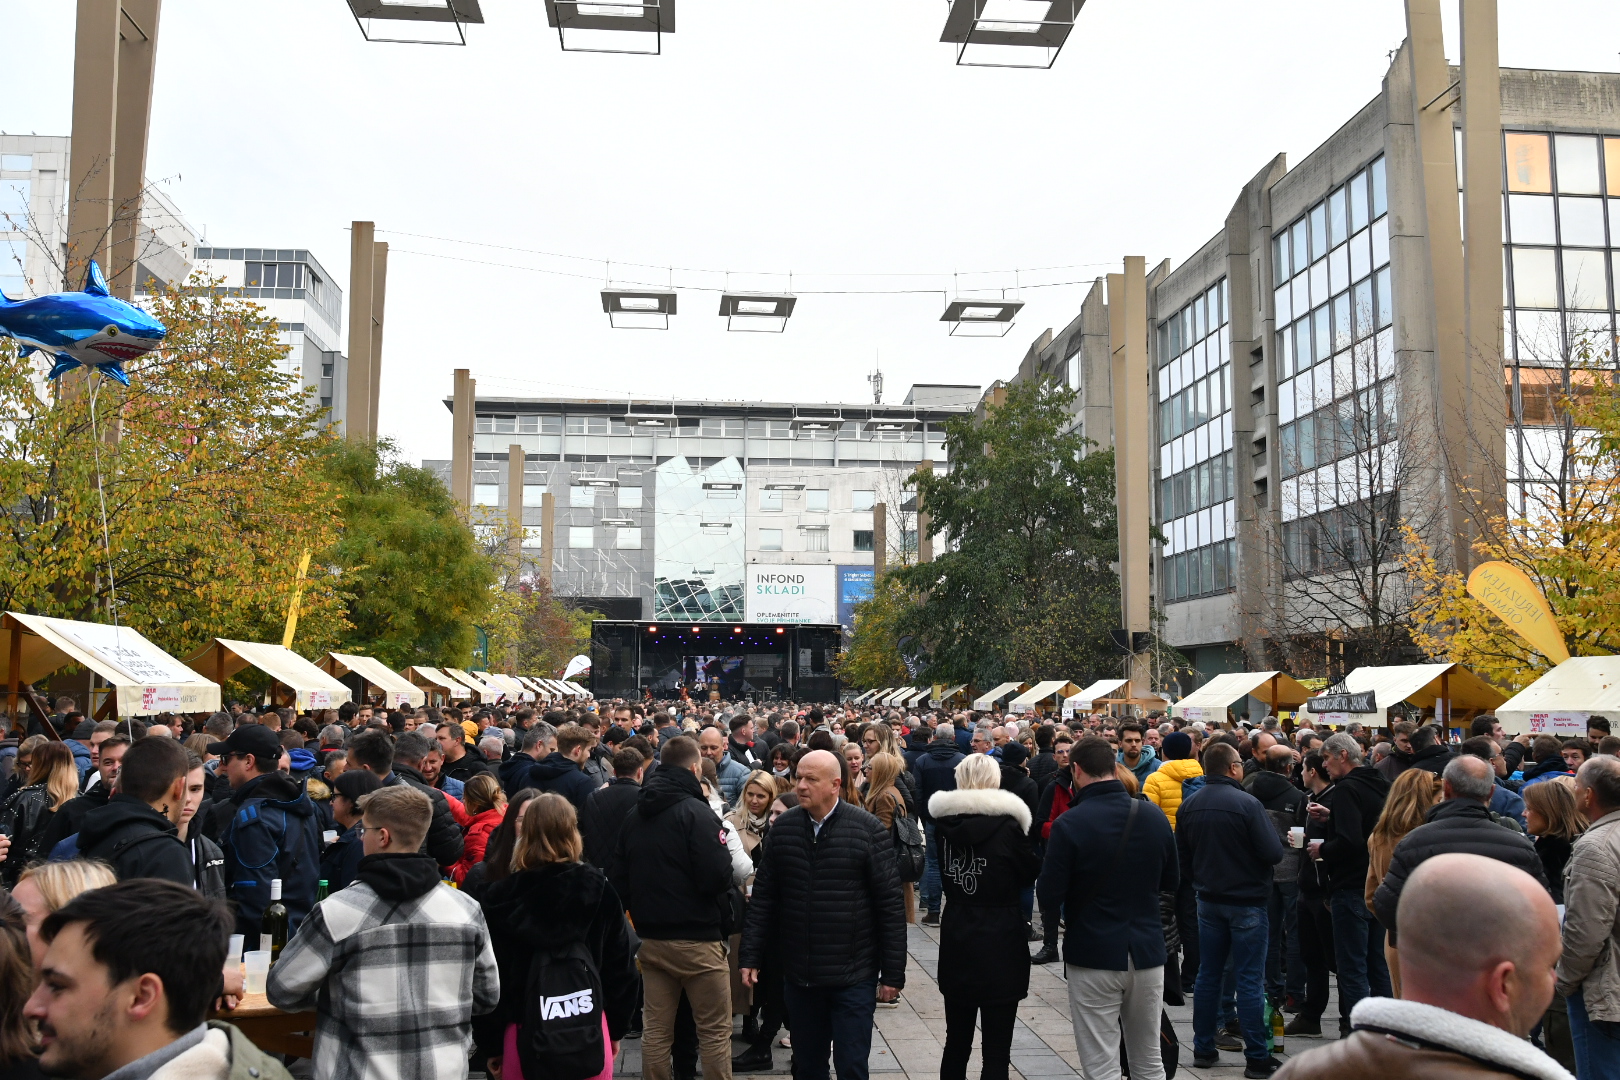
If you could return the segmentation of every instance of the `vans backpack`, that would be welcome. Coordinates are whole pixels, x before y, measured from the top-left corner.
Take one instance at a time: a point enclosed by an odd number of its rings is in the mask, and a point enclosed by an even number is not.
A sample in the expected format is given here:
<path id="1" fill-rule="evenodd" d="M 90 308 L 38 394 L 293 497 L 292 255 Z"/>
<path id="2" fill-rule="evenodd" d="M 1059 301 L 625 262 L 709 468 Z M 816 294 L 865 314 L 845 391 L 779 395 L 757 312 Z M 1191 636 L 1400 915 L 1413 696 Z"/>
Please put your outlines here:
<path id="1" fill-rule="evenodd" d="M 899 879 L 904 883 L 914 883 L 920 881 L 924 873 L 925 857 L 925 844 L 922 831 L 917 819 L 903 813 L 896 813 L 891 830 Z"/>
<path id="2" fill-rule="evenodd" d="M 604 1072 L 607 1050 L 604 1041 L 603 986 L 599 972 L 584 942 L 576 940 L 554 950 L 536 951 L 530 963 L 518 1050 L 524 1076 L 549 1080 L 587 1080 Z"/>

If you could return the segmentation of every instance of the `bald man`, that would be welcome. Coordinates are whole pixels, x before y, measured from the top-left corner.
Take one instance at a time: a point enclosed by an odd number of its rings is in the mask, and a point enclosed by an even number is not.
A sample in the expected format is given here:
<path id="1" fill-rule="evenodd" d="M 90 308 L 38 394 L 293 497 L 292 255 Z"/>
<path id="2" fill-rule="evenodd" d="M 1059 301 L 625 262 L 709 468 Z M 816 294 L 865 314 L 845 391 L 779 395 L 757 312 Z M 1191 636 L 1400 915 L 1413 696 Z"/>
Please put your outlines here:
<path id="1" fill-rule="evenodd" d="M 1413 871 L 1400 899 L 1398 915 L 1403 930 L 1403 999 L 1372 997 L 1359 1001 L 1352 1014 L 1351 1036 L 1292 1058 L 1275 1074 L 1276 1080 L 1458 1080 L 1499 1076 L 1545 1080 L 1569 1080 L 1570 1074 L 1525 1039 L 1552 1001 L 1560 943 L 1558 912 L 1542 883 L 1497 859 L 1458 852 L 1435 855 Z"/>

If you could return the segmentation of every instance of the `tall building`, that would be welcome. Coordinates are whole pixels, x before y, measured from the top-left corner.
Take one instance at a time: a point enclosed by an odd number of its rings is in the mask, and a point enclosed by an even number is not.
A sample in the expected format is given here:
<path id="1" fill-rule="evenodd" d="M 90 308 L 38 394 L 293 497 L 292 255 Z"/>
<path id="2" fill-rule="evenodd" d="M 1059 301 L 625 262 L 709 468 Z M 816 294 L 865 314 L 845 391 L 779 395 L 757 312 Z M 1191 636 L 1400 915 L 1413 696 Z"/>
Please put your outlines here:
<path id="1" fill-rule="evenodd" d="M 347 395 L 347 362 L 341 351 L 343 291 L 310 251 L 299 249 L 233 248 L 205 246 L 196 250 L 197 269 L 209 277 L 220 279 L 219 286 L 232 295 L 252 298 L 278 321 L 281 342 L 288 347 L 282 370 L 301 377 L 306 387 L 317 394 L 330 422 L 344 418 Z"/>
<path id="2" fill-rule="evenodd" d="M 1415 662 L 1420 653 L 1397 631 L 1379 636 L 1379 621 L 1404 617 L 1410 594 L 1399 567 L 1402 521 L 1415 529 L 1443 565 L 1469 567 L 1477 519 L 1497 507 L 1522 510 L 1562 476 L 1565 461 L 1558 405 L 1582 363 L 1613 364 L 1620 267 L 1620 74 L 1500 68 L 1498 114 L 1487 83 L 1467 117 L 1466 77 L 1439 55 L 1437 32 L 1401 47 L 1375 97 L 1299 163 L 1275 156 L 1239 191 L 1222 226 L 1178 265 L 1167 260 L 1147 273 L 1152 419 L 1152 521 L 1164 538 L 1153 546 L 1152 592 L 1166 640 L 1193 660 L 1193 681 L 1225 671 L 1266 669 L 1286 660 L 1297 675 L 1336 675 L 1357 663 Z M 1099 280 L 1071 325 L 1032 344 L 1016 378 L 1061 378 L 1080 391 L 1076 418 L 1090 438 L 1109 446 L 1112 430 L 1107 287 Z M 1463 234 L 1501 241 L 1500 258 L 1466 260 Z M 1469 203 L 1464 179 L 1471 169 L 1502 195 Z"/>

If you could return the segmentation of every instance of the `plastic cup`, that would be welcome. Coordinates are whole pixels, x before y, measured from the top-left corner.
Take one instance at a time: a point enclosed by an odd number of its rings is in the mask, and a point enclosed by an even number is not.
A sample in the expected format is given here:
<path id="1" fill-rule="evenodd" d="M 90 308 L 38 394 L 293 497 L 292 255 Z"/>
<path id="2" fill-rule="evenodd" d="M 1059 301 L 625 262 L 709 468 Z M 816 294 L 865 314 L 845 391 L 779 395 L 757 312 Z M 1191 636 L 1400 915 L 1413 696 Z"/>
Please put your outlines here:
<path id="1" fill-rule="evenodd" d="M 240 965 L 245 941 L 244 935 L 234 934 L 229 937 L 227 964 Z"/>
<path id="2" fill-rule="evenodd" d="M 1305 847 L 1305 829 L 1300 826 L 1290 827 L 1289 834 L 1290 846 L 1294 848 L 1301 848 Z"/>
<path id="3" fill-rule="evenodd" d="M 271 955 L 268 950 L 256 950 L 245 953 L 243 957 L 244 973 L 244 991 L 248 994 L 265 994 Z"/>
<path id="4" fill-rule="evenodd" d="M 322 837 L 323 844 L 329 846 L 337 841 L 339 835 L 337 830 L 323 830 Z"/>

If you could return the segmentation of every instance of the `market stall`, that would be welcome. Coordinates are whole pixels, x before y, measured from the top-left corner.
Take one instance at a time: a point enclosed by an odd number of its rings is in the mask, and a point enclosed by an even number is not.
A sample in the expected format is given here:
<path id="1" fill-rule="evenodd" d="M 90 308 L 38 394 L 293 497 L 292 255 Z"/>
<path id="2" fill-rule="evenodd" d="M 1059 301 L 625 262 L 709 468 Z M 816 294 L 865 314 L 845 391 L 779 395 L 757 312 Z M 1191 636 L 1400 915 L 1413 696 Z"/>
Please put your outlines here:
<path id="1" fill-rule="evenodd" d="M 110 713 L 122 719 L 164 713 L 213 713 L 221 707 L 220 687 L 154 645 L 142 635 L 130 628 L 7 612 L 0 624 L 6 635 L 3 668 L 10 716 L 21 717 L 20 709 L 33 711 L 48 731 L 53 731 L 42 704 L 25 687 L 72 663 L 88 668 L 114 688 L 97 715 L 98 719 Z"/>
<path id="2" fill-rule="evenodd" d="M 852 705 L 867 705 L 874 704 L 878 698 L 893 692 L 893 687 L 868 690 L 858 695 L 850 701 Z"/>
<path id="3" fill-rule="evenodd" d="M 932 694 L 929 702 L 932 707 L 945 709 L 956 708 L 966 708 L 970 703 L 969 684 L 957 684 L 953 686 L 947 686 L 943 684 L 935 684 L 932 689 Z"/>
<path id="4" fill-rule="evenodd" d="M 1152 694 L 1132 696 L 1132 684 L 1130 679 L 1103 679 L 1090 684 L 1075 694 L 1062 700 L 1062 718 L 1068 719 L 1076 715 L 1105 711 L 1114 705 L 1135 706 L 1150 710 L 1168 708 L 1168 701 Z"/>
<path id="5" fill-rule="evenodd" d="M 370 687 L 380 694 L 384 707 L 392 709 L 404 706 L 420 707 L 426 704 L 426 693 L 409 680 L 388 668 L 373 657 L 330 652 L 317 665 L 339 680 L 346 675 L 357 676 L 363 687 Z M 372 695 L 362 690 L 362 699 L 369 699 Z"/>
<path id="6" fill-rule="evenodd" d="M 975 712 L 990 712 L 998 705 L 1003 703 L 1008 699 L 1027 690 L 1030 684 L 1022 682 L 1006 682 L 999 685 L 987 693 L 975 699 L 972 706 Z"/>
<path id="7" fill-rule="evenodd" d="M 215 638 L 190 657 L 186 662 L 203 670 L 221 683 L 247 668 L 253 668 L 273 680 L 269 692 L 270 703 L 278 706 L 287 705 L 304 712 L 337 707 L 353 699 L 351 691 L 335 678 L 295 652 L 278 644 L 248 642 Z"/>
<path id="8" fill-rule="evenodd" d="M 1231 706 L 1250 696 L 1268 703 L 1273 716 L 1283 709 L 1296 709 L 1312 697 L 1312 692 L 1291 676 L 1279 671 L 1223 673 L 1215 676 L 1170 707 L 1171 716 L 1208 722 L 1224 722 Z"/>
<path id="9" fill-rule="evenodd" d="M 1595 714 L 1612 719 L 1620 718 L 1620 656 L 1572 657 L 1556 666 L 1494 710 L 1494 714 L 1509 735 L 1548 733 L 1562 737 L 1585 738 L 1589 720 Z"/>
<path id="10" fill-rule="evenodd" d="M 1499 708 L 1507 696 L 1461 665 L 1450 663 L 1432 664 L 1355 668 L 1337 685 L 1305 702 L 1305 710 L 1314 721 L 1340 727 L 1354 721 L 1369 727 L 1384 727 L 1389 721 L 1388 710 L 1405 703 L 1418 710 L 1432 709 L 1445 727 L 1459 726 L 1478 713 Z"/>
<path id="11" fill-rule="evenodd" d="M 532 702 L 535 698 L 535 692 L 514 677 L 496 673 L 478 672 L 480 676 L 491 682 L 508 690 L 511 700 L 525 702 Z"/>
<path id="12" fill-rule="evenodd" d="M 469 696 L 470 688 L 433 667 L 420 665 L 406 668 L 401 675 L 424 692 L 428 704 L 435 706 L 443 706 L 455 700 L 466 700 Z"/>
<path id="13" fill-rule="evenodd" d="M 582 698 L 589 699 L 594 697 L 593 693 L 573 681 L 565 680 L 561 684 L 570 691 L 574 696 Z"/>
<path id="14" fill-rule="evenodd" d="M 1041 681 L 1009 702 L 1009 713 L 1018 714 L 1031 712 L 1044 713 L 1058 708 L 1060 701 L 1078 693 L 1080 689 L 1067 680 Z"/>
<path id="15" fill-rule="evenodd" d="M 464 685 L 471 692 L 468 696 L 477 704 L 495 704 L 505 695 L 504 691 L 477 678 L 464 670 L 451 667 L 441 667 L 440 671 Z"/>

